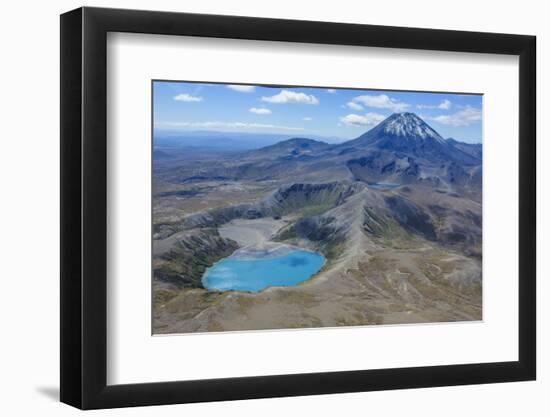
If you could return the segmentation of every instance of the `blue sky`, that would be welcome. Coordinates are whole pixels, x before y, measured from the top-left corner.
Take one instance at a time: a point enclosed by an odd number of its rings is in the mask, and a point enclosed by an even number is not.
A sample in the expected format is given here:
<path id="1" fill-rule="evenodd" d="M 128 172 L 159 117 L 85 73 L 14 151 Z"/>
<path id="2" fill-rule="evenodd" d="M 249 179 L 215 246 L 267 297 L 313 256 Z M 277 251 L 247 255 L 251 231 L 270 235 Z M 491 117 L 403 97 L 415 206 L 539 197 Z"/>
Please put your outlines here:
<path id="1" fill-rule="evenodd" d="M 416 113 L 445 138 L 451 137 L 465 142 L 480 143 L 482 138 L 482 96 L 457 94 L 345 89 L 278 87 L 266 87 L 262 86 L 155 81 L 153 86 L 154 104 L 154 128 L 162 130 L 185 131 L 207 130 L 212 131 L 289 134 L 299 137 L 310 135 L 352 139 L 370 129 L 393 113 L 406 111 Z"/>

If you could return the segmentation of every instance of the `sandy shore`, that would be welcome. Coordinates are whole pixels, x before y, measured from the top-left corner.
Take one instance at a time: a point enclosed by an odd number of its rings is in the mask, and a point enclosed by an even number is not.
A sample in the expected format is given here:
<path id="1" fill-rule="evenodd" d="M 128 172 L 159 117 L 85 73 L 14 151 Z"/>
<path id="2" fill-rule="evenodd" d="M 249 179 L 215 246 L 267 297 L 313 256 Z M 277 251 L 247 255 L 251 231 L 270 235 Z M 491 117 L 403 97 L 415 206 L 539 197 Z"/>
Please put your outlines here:
<path id="1" fill-rule="evenodd" d="M 237 242 L 242 247 L 246 247 L 250 246 L 261 247 L 264 243 L 268 242 L 273 235 L 287 223 L 283 220 L 278 220 L 266 218 L 248 220 L 242 219 L 236 219 L 219 228 L 219 233 L 222 237 L 231 239 Z"/>

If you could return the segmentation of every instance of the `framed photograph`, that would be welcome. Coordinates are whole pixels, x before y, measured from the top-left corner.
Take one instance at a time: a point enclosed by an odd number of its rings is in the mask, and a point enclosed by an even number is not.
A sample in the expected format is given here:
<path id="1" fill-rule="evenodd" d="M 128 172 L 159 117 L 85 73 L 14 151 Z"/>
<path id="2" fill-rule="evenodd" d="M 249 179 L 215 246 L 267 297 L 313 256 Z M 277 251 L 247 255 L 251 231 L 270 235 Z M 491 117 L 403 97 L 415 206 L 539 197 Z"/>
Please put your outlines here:
<path id="1" fill-rule="evenodd" d="M 536 374 L 535 37 L 530 36 L 240 17 L 93 8 L 81 8 L 61 15 L 61 402 L 87 409 L 533 380 Z"/>

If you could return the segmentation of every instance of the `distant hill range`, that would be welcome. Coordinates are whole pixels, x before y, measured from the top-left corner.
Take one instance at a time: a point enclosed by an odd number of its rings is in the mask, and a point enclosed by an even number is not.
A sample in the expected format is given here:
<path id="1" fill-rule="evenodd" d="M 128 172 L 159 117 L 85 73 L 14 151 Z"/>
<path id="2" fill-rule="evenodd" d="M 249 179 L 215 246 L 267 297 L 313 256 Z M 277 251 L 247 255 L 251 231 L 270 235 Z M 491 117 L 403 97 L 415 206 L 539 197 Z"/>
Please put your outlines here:
<path id="1" fill-rule="evenodd" d="M 212 151 L 219 151 L 223 152 L 232 151 L 243 151 L 257 149 L 275 144 L 285 140 L 293 138 L 293 134 L 280 134 L 241 132 L 197 131 L 182 132 L 167 130 L 155 129 L 154 134 L 154 143 L 155 149 L 165 150 L 168 149 L 173 153 L 183 150 Z M 340 143 L 346 140 L 341 138 L 310 135 L 309 138 L 318 140 L 329 143 Z"/>
<path id="2" fill-rule="evenodd" d="M 482 175 L 482 144 L 469 144 L 452 139 L 445 139 L 416 114 L 407 112 L 393 114 L 373 128 L 355 139 L 336 144 L 332 144 L 309 138 L 289 138 L 258 149 L 246 151 L 220 158 L 219 163 L 200 167 L 178 164 L 171 173 L 176 181 L 204 180 L 210 178 L 217 180 L 277 180 L 285 182 L 304 182 L 317 183 L 342 180 L 360 181 L 367 184 L 386 183 L 401 184 L 421 184 L 447 192 L 454 192 L 480 199 Z M 166 159 L 166 150 L 155 150 L 155 157 Z"/>
<path id="3" fill-rule="evenodd" d="M 482 159 L 482 143 L 473 143 L 475 144 L 461 142 L 456 140 L 452 138 L 447 138 L 447 142 L 451 145 L 465 153 L 470 155 L 477 159 Z"/>

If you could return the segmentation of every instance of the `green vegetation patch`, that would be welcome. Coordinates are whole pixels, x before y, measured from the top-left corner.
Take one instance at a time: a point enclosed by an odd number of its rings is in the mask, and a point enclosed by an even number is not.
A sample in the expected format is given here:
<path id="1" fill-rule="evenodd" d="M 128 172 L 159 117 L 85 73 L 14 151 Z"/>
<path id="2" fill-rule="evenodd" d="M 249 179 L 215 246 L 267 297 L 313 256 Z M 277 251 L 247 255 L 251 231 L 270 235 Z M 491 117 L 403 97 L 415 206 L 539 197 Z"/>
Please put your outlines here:
<path id="1" fill-rule="evenodd" d="M 202 288 L 202 277 L 207 268 L 211 266 L 216 262 L 232 254 L 238 247 L 237 243 L 233 240 L 222 238 L 216 229 L 200 229 L 191 234 L 184 237 L 174 245 L 174 247 L 167 253 L 159 256 L 155 263 L 157 265 L 154 269 L 154 278 L 158 280 L 176 285 L 179 288 Z"/>

